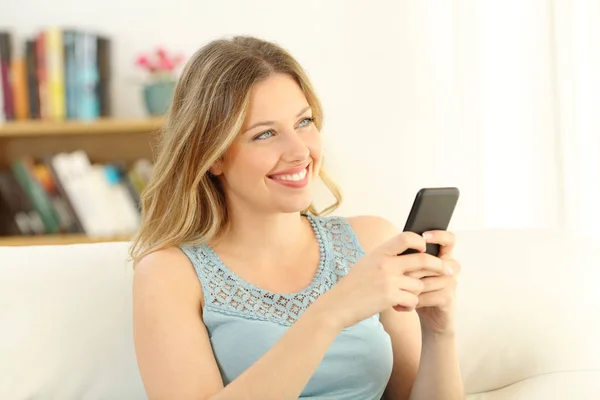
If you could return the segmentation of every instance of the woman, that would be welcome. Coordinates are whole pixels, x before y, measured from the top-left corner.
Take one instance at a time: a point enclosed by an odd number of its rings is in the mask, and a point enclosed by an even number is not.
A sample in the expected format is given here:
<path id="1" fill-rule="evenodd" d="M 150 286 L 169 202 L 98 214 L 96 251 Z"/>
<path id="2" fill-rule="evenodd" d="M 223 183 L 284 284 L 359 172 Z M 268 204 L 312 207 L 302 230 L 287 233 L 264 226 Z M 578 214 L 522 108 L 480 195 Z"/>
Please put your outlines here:
<path id="1" fill-rule="evenodd" d="M 203 47 L 188 62 L 179 81 L 163 134 L 152 180 L 143 194 L 143 223 L 131 250 L 135 265 L 134 282 L 134 339 L 141 376 L 150 399 L 297 399 L 458 399 L 464 397 L 455 344 L 454 290 L 459 264 L 451 258 L 454 239 L 450 232 L 438 231 L 421 236 L 398 232 L 386 219 L 370 216 L 346 218 L 320 215 L 312 203 L 312 185 L 319 177 L 338 200 L 328 211 L 335 209 L 342 198 L 322 167 L 321 106 L 304 71 L 286 51 L 274 44 L 250 37 L 237 37 L 230 40 L 217 40 Z M 426 241 L 443 245 L 439 258 L 424 253 Z M 396 256 L 408 248 L 418 249 L 420 253 Z"/>

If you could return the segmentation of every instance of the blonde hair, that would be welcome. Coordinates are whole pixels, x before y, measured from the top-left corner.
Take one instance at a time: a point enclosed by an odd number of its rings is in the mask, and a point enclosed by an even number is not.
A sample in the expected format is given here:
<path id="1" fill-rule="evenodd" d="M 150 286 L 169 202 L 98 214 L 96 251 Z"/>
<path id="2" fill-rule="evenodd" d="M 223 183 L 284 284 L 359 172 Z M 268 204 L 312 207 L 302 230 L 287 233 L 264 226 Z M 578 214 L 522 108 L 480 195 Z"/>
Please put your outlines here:
<path id="1" fill-rule="evenodd" d="M 286 50 L 273 43 L 251 37 L 236 37 L 216 40 L 198 50 L 187 63 L 177 84 L 165 124 L 159 136 L 158 151 L 151 179 L 141 195 L 142 221 L 129 250 L 135 266 L 146 255 L 157 250 L 186 243 L 206 243 L 228 226 L 228 216 L 224 193 L 217 178 L 208 173 L 210 167 L 223 156 L 242 128 L 249 102 L 249 96 L 252 86 L 276 73 L 286 74 L 294 78 L 304 93 L 312 109 L 315 126 L 320 130 L 323 122 L 323 114 L 321 104 L 303 68 Z M 335 198 L 335 202 L 321 212 L 317 211 L 313 202 L 305 212 L 315 215 L 324 215 L 336 209 L 341 204 L 341 193 L 322 167 L 318 176 Z"/>

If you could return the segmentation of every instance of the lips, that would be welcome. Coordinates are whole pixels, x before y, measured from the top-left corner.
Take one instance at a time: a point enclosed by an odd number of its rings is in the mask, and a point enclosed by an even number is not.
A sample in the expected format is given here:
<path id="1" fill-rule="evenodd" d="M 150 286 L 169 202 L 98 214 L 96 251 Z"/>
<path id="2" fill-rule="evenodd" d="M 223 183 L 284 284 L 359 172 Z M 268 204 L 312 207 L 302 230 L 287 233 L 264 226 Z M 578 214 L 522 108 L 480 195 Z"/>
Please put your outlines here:
<path id="1" fill-rule="evenodd" d="M 274 174 L 269 175 L 271 178 L 280 176 L 285 175 L 293 175 L 307 169 L 308 165 L 310 165 L 310 163 L 306 163 L 296 167 L 281 171 Z"/>
<path id="2" fill-rule="evenodd" d="M 306 164 L 306 165 L 287 170 L 268 176 L 271 180 L 289 187 L 300 188 L 306 186 L 308 182 L 309 178 L 309 170 L 310 164 Z"/>
<path id="3" fill-rule="evenodd" d="M 291 174 L 282 174 L 274 175 L 270 176 L 271 179 L 287 181 L 299 181 L 303 180 L 306 176 L 308 172 L 308 168 L 306 167 L 299 172 L 298 172 Z"/>

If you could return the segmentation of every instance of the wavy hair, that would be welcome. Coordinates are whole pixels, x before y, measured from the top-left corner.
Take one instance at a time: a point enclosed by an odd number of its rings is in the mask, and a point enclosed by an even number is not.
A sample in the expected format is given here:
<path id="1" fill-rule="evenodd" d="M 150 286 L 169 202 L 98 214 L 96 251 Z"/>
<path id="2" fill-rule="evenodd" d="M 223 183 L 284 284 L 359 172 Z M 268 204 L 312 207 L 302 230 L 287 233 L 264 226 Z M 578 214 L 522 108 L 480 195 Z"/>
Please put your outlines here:
<path id="1" fill-rule="evenodd" d="M 159 138 L 154 169 L 150 180 L 141 194 L 141 224 L 132 241 L 129 251 L 135 265 L 147 254 L 160 249 L 185 243 L 206 243 L 228 226 L 228 216 L 224 192 L 217 178 L 208 173 L 210 167 L 223 156 L 241 130 L 247 111 L 251 90 L 254 85 L 274 74 L 281 73 L 291 76 L 299 85 L 312 109 L 315 126 L 320 130 L 323 122 L 322 106 L 303 68 L 286 50 L 276 44 L 253 37 L 237 36 L 230 39 L 218 39 L 200 48 L 186 64 L 176 86 L 172 102 Z M 320 212 L 316 210 L 313 202 L 305 212 L 322 216 L 333 211 L 340 205 L 342 197 L 338 188 L 322 167 L 318 176 L 335 198 L 335 202 Z"/>

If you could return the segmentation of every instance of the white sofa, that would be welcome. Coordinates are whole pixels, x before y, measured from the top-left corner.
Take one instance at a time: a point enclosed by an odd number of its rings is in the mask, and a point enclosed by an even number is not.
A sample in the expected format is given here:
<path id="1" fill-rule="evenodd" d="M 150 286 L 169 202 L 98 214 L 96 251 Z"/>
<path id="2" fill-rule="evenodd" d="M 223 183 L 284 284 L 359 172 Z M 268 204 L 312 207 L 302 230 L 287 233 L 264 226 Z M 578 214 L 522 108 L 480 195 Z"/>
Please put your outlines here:
<path id="1" fill-rule="evenodd" d="M 458 243 L 457 255 L 463 265 L 459 288 L 459 344 L 461 365 L 469 400 L 580 400 L 600 400 L 600 241 L 596 238 L 550 231 L 474 231 L 457 233 Z M 0 247 L 0 399 L 9 400 L 33 399 L 146 399 L 137 367 L 132 338 L 131 291 L 132 269 L 126 261 L 127 242 L 106 244 L 27 247 Z"/>

